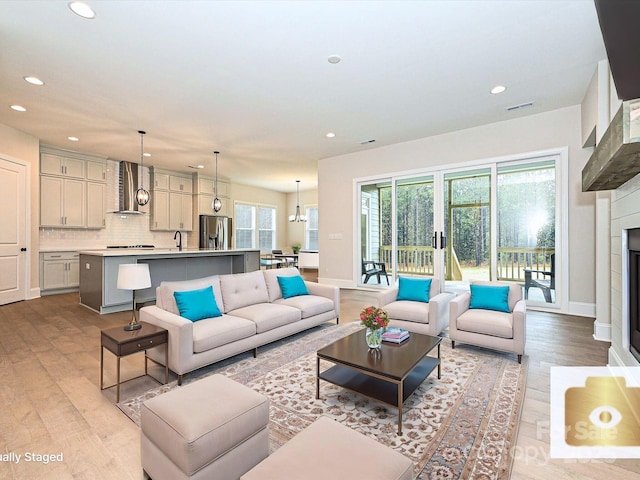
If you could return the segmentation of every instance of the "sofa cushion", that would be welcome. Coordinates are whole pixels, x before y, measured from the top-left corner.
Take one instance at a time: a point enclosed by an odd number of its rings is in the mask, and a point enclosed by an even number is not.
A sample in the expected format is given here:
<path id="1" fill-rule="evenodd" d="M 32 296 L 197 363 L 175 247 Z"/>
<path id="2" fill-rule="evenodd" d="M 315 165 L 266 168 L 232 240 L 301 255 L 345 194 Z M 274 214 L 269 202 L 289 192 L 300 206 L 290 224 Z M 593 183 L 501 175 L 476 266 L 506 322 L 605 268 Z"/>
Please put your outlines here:
<path id="1" fill-rule="evenodd" d="M 502 286 L 509 286 L 508 302 L 509 306 L 509 311 L 513 312 L 517 302 L 523 299 L 523 291 L 522 286 L 514 282 L 502 281 L 476 281 L 478 280 L 472 282 L 472 284 L 477 285 Z"/>
<path id="2" fill-rule="evenodd" d="M 225 314 L 219 317 L 202 320 L 194 323 L 193 328 L 193 352 L 198 353 L 207 351 L 213 348 L 228 344 L 228 343 L 250 337 L 256 334 L 256 324 L 250 320 Z"/>
<path id="3" fill-rule="evenodd" d="M 253 272 L 220 276 L 220 287 L 222 294 L 222 300 L 224 305 L 223 312 L 227 313 L 246 306 L 269 302 L 269 297 L 264 277 L 261 271 L 259 270 Z"/>
<path id="4" fill-rule="evenodd" d="M 282 292 L 282 297 L 286 299 L 297 296 L 305 295 L 309 295 L 309 292 L 306 286 L 302 277 L 298 275 L 299 276 L 278 276 L 277 279 Z"/>
<path id="5" fill-rule="evenodd" d="M 476 309 L 474 310 L 468 310 L 458 317 L 456 324 L 458 330 L 488 335 L 505 338 L 513 338 L 513 314 L 487 310 Z"/>
<path id="6" fill-rule="evenodd" d="M 389 319 L 405 320 L 419 323 L 428 324 L 429 322 L 429 303 L 404 300 L 388 303 L 382 308 L 387 312 Z"/>
<path id="7" fill-rule="evenodd" d="M 186 291 L 174 291 L 174 297 L 181 316 L 195 322 L 207 318 L 218 317 L 222 315 L 216 303 L 211 285 L 202 289 Z"/>
<path id="8" fill-rule="evenodd" d="M 399 287 L 397 296 L 397 300 L 406 300 L 420 302 L 429 302 L 431 285 L 432 280 L 429 278 L 421 278 L 399 277 Z"/>
<path id="9" fill-rule="evenodd" d="M 269 299 L 270 303 L 282 297 L 282 291 L 279 284 L 278 277 L 293 276 L 300 276 L 300 273 L 298 269 L 294 267 L 286 267 L 288 268 L 271 269 L 263 270 L 262 272 L 268 291 Z"/>
<path id="10" fill-rule="evenodd" d="M 256 326 L 256 333 L 262 333 L 286 324 L 292 323 L 301 319 L 301 310 L 285 305 L 273 303 L 259 303 L 234 310 L 230 312 L 231 315 L 240 317 L 254 322 Z"/>
<path id="11" fill-rule="evenodd" d="M 286 298 L 280 298 L 273 303 L 293 307 L 301 311 L 301 316 L 303 319 L 307 318 L 334 310 L 334 306 L 333 301 L 327 298 L 315 295 L 305 295 L 301 296 L 297 296 L 285 299 Z"/>
<path id="12" fill-rule="evenodd" d="M 174 291 L 187 291 L 205 288 L 210 285 L 213 287 L 213 291 L 217 306 L 220 311 L 223 312 L 222 296 L 220 288 L 219 276 L 216 275 L 192 280 L 180 281 L 164 281 L 156 288 L 156 306 L 177 315 L 180 315 L 174 296 Z"/>
<path id="13" fill-rule="evenodd" d="M 470 287 L 470 309 L 481 309 L 509 313 L 511 312 L 508 301 L 509 291 L 509 287 L 507 286 L 479 285 L 473 284 Z"/>

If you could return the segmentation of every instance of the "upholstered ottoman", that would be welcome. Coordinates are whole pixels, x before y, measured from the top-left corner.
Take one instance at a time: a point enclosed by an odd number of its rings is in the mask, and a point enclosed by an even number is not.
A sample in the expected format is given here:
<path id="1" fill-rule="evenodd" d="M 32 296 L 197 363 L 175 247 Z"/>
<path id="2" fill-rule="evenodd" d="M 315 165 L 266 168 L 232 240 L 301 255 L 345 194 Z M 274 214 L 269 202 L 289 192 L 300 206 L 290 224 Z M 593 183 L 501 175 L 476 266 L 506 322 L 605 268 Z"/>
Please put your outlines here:
<path id="1" fill-rule="evenodd" d="M 321 480 L 356 479 L 379 480 L 411 480 L 413 476 L 413 463 L 401 454 L 327 417 L 321 417 L 248 472 L 241 476 L 241 480 Z"/>
<path id="2" fill-rule="evenodd" d="M 226 480 L 237 479 L 267 456 L 269 452 L 269 403 L 266 397 L 222 375 L 212 375 L 153 398 L 144 402 L 141 409 L 141 459 L 144 472 L 154 480 L 199 479 L 213 479 Z"/>

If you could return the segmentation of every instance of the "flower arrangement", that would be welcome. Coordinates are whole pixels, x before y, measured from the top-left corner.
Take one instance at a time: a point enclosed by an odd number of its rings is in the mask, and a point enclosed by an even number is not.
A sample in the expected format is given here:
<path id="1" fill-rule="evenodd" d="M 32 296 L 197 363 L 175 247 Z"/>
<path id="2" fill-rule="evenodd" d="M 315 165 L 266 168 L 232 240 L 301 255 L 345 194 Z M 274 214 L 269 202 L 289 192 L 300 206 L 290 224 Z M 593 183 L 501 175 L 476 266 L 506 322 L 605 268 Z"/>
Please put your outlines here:
<path id="1" fill-rule="evenodd" d="M 365 308 L 361 311 L 360 316 L 361 324 L 372 330 L 377 330 L 386 327 L 389 323 L 389 319 L 386 311 L 380 308 L 377 308 L 373 306 L 370 306 Z"/>

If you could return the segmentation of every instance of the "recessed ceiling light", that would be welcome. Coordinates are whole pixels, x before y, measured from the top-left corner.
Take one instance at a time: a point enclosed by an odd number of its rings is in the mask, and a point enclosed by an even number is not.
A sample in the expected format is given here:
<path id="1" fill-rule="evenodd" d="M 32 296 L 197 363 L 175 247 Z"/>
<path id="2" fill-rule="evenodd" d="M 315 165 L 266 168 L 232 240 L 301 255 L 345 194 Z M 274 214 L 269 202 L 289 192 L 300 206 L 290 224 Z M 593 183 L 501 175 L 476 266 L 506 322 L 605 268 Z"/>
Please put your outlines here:
<path id="1" fill-rule="evenodd" d="M 326 135 L 327 138 L 333 138 L 337 135 L 336 134 L 332 132 L 328 132 Z"/>
<path id="2" fill-rule="evenodd" d="M 87 4 L 83 2 L 79 1 L 71 1 L 68 5 L 71 10 L 76 14 L 81 17 L 87 19 L 92 19 L 96 17 L 96 15 L 92 8 Z"/>
<path id="3" fill-rule="evenodd" d="M 79 138 L 78 137 L 70 136 L 66 138 L 70 141 L 77 142 L 79 141 Z"/>
<path id="4" fill-rule="evenodd" d="M 145 157 L 149 157 L 152 155 L 149 153 L 145 153 L 147 152 L 143 153 L 143 156 Z"/>
<path id="5" fill-rule="evenodd" d="M 15 111 L 22 112 L 26 112 L 26 108 L 20 105 L 12 105 L 9 107 Z"/>
<path id="6" fill-rule="evenodd" d="M 25 81 L 33 85 L 41 86 L 44 85 L 44 82 L 38 78 L 33 76 L 26 76 L 24 77 L 23 77 Z"/>
<path id="7" fill-rule="evenodd" d="M 503 93 L 505 90 L 506 92 L 506 86 L 501 85 L 497 85 L 491 89 L 490 93 L 492 94 L 496 94 Z"/>
<path id="8" fill-rule="evenodd" d="M 341 57 L 338 55 L 330 55 L 328 58 L 328 62 L 332 64 L 337 64 L 341 61 Z"/>

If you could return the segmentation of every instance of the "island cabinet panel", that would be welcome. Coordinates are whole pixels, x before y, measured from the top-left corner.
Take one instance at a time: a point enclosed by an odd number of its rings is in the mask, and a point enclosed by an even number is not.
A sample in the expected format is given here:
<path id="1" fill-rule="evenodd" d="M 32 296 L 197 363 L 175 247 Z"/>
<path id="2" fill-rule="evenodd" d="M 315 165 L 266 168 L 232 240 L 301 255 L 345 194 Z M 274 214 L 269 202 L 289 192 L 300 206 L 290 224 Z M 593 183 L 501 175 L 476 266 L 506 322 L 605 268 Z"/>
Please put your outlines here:
<path id="1" fill-rule="evenodd" d="M 156 287 L 163 281 L 178 281 L 232 273 L 242 273 L 259 269 L 259 250 L 182 250 L 173 249 L 159 250 L 133 250 L 127 253 L 115 252 L 111 250 L 84 251 L 80 253 L 80 303 L 100 313 L 109 313 L 130 310 L 132 306 L 132 291 L 117 289 L 117 278 L 119 265 L 125 263 L 148 263 L 152 284 L 150 288 L 138 290 L 136 294 L 136 302 L 138 306 L 155 302 Z"/>

